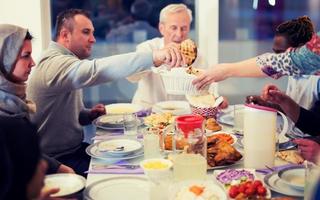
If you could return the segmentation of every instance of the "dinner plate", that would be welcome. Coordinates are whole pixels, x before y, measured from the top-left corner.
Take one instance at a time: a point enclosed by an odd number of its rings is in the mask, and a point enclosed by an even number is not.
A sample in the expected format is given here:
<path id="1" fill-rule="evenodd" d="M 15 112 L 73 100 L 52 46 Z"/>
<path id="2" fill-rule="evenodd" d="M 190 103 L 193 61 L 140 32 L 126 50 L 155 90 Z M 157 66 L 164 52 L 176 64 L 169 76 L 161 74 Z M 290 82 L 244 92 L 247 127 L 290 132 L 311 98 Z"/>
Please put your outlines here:
<path id="1" fill-rule="evenodd" d="M 135 140 L 125 139 L 110 139 L 112 140 L 101 141 L 97 143 L 96 143 L 99 153 L 104 154 L 102 155 L 119 156 L 123 156 L 131 154 L 141 149 L 142 148 L 142 144 L 139 142 Z"/>
<path id="2" fill-rule="evenodd" d="M 178 115 L 191 114 L 191 110 L 188 102 L 186 101 L 162 101 L 164 102 L 159 102 L 155 104 L 152 108 L 152 112 L 157 113 L 171 113 L 174 115 Z"/>
<path id="3" fill-rule="evenodd" d="M 180 199 L 189 199 L 190 195 L 195 197 L 191 199 L 207 199 L 205 198 L 201 198 L 199 195 L 198 197 L 189 191 L 190 186 L 196 186 L 205 187 L 205 191 L 202 193 L 205 194 L 210 193 L 215 196 L 220 200 L 227 200 L 227 198 L 226 194 L 222 188 L 214 182 L 209 180 L 201 181 L 203 180 L 188 180 L 190 181 L 185 181 L 179 182 L 175 184 L 170 188 L 169 193 L 169 200 L 173 200 L 178 199 L 177 196 L 181 194 Z"/>
<path id="4" fill-rule="evenodd" d="M 90 156 L 94 158 L 105 160 L 126 160 L 135 158 L 143 156 L 143 148 L 139 149 L 141 150 L 136 151 L 131 154 L 118 156 L 110 155 L 102 153 L 98 150 L 98 146 L 96 145 L 99 143 L 94 143 L 90 145 L 86 148 L 86 153 Z"/>
<path id="5" fill-rule="evenodd" d="M 234 117 L 232 112 L 228 113 L 224 113 L 220 115 L 217 119 L 217 120 L 219 123 L 231 126 L 234 126 Z"/>
<path id="6" fill-rule="evenodd" d="M 94 200 L 103 200 L 108 199 L 113 200 L 149 200 L 149 183 L 147 179 L 142 177 L 130 176 L 116 176 L 118 177 L 106 178 L 100 181 L 95 182 L 91 184 L 85 189 L 84 194 L 85 199 Z"/>
<path id="7" fill-rule="evenodd" d="M 220 169 L 231 167 L 237 165 L 244 163 L 243 162 L 244 157 L 242 157 L 242 158 L 234 163 L 233 163 L 229 165 L 224 165 L 212 167 L 208 165 L 207 170 L 211 170 Z"/>
<path id="8" fill-rule="evenodd" d="M 54 174 L 45 176 L 45 181 L 44 179 L 45 184 L 44 188 L 48 190 L 53 188 L 57 188 L 61 189 L 56 193 L 49 196 L 53 197 L 61 197 L 70 195 L 75 193 L 78 192 L 84 188 L 86 183 L 86 179 L 83 177 L 76 174 L 64 173 L 56 173 L 58 174 Z"/>
<path id="9" fill-rule="evenodd" d="M 136 113 L 144 109 L 145 108 L 141 105 L 128 103 L 117 103 L 115 104 L 110 104 L 105 106 L 106 112 L 108 114 L 123 114 Z"/>
<path id="10" fill-rule="evenodd" d="M 279 178 L 288 185 L 294 188 L 295 189 L 304 191 L 305 179 L 305 167 L 303 166 L 295 166 L 293 167 L 292 167 L 280 170 L 278 173 Z"/>
<path id="11" fill-rule="evenodd" d="M 304 195 L 304 191 L 300 190 L 297 190 L 291 187 L 281 180 L 278 175 L 278 172 L 274 172 L 270 174 L 269 174 L 264 177 L 264 182 L 269 189 L 271 190 L 285 195 L 297 197 L 303 197 Z"/>
<path id="12" fill-rule="evenodd" d="M 233 139 L 233 143 L 230 144 L 232 145 L 236 144 L 238 139 L 237 138 L 236 136 L 231 133 L 224 131 L 216 131 L 218 132 L 206 133 L 207 137 L 213 136 L 216 135 L 224 134 L 227 135 Z"/>
<path id="13" fill-rule="evenodd" d="M 116 114 L 113 114 L 109 115 L 104 115 L 99 117 L 93 121 L 93 123 L 96 127 L 107 130 L 115 130 L 113 131 L 119 130 L 123 130 L 124 128 L 123 119 L 123 115 L 118 115 L 120 114 L 114 115 Z M 142 125 L 142 122 L 138 117 L 136 122 L 138 125 L 138 126 Z"/>

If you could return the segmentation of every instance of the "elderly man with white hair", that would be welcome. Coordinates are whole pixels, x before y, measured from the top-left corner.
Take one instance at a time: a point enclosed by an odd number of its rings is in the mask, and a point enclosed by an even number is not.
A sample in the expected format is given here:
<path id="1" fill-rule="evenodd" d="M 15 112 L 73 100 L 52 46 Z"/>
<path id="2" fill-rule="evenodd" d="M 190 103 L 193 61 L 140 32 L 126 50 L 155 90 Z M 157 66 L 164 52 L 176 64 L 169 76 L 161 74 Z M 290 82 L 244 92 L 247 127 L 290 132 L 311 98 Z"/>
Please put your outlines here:
<path id="1" fill-rule="evenodd" d="M 159 37 L 146 41 L 138 45 L 136 49 L 137 52 L 150 52 L 157 49 L 160 49 L 166 46 L 171 45 L 179 44 L 183 41 L 189 37 L 190 27 L 192 20 L 192 12 L 186 5 L 182 4 L 170 4 L 162 9 L 160 13 L 159 26 L 159 31 L 163 37 L 159 38 Z M 132 101 L 133 103 L 143 105 L 156 103 L 160 101 L 173 100 L 180 100 L 185 98 L 177 95 L 168 95 L 165 90 L 163 83 L 159 74 L 154 74 L 151 70 L 147 70 L 133 75 L 127 78 L 130 82 L 138 82 L 138 87 Z M 202 59 L 199 53 L 193 65 L 199 68 L 203 68 L 206 66 L 206 62 Z"/>

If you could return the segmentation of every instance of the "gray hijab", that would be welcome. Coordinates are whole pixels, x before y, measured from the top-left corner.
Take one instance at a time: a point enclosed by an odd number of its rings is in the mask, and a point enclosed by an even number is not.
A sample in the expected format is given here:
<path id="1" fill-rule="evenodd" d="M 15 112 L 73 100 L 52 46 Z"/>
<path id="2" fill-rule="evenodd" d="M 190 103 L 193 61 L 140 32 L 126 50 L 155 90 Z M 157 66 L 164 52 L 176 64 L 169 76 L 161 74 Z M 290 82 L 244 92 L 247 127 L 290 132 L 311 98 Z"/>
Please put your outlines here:
<path id="1" fill-rule="evenodd" d="M 17 26 L 6 24 L 0 24 L 0 115 L 11 116 L 11 117 L 22 116 L 28 116 L 28 113 L 30 110 L 29 102 L 25 100 L 26 94 L 26 84 L 21 84 L 15 83 L 7 79 L 12 72 L 17 58 L 26 36 L 27 29 L 22 28 Z"/>

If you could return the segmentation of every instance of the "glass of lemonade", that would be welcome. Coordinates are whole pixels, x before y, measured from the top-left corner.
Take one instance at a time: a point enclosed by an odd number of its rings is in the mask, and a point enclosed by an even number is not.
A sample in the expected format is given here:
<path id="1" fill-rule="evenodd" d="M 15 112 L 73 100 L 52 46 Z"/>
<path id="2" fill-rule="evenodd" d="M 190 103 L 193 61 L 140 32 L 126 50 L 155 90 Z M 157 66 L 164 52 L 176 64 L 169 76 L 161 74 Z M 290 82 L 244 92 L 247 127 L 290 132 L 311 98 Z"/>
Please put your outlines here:
<path id="1" fill-rule="evenodd" d="M 189 154 L 184 153 L 177 155 L 174 161 L 173 169 L 174 179 L 175 181 L 190 180 L 202 180 L 206 179 L 207 166 L 207 162 L 205 158 L 199 154 Z"/>
<path id="2" fill-rule="evenodd" d="M 124 132 L 124 135 L 129 136 L 135 136 L 137 135 L 138 127 L 138 119 L 135 113 L 128 113 L 123 115 Z"/>
<path id="3" fill-rule="evenodd" d="M 145 129 L 143 137 L 144 151 L 144 158 L 147 159 L 152 158 L 156 158 L 161 157 L 160 151 L 160 147 L 159 142 L 160 139 L 158 134 L 151 131 L 149 131 Z"/>

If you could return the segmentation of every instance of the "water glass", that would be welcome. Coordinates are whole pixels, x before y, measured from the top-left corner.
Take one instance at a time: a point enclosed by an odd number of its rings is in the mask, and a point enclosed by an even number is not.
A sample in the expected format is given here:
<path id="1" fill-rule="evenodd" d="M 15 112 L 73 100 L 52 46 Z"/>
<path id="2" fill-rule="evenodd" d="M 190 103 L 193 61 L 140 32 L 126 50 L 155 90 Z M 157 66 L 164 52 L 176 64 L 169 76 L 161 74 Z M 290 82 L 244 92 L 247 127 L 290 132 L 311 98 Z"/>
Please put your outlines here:
<path id="1" fill-rule="evenodd" d="M 234 111 L 233 109 L 234 117 L 234 129 L 241 132 L 243 131 L 244 123 L 244 105 L 234 105 Z"/>
<path id="2" fill-rule="evenodd" d="M 143 136 L 144 152 L 144 158 L 147 159 L 153 158 L 157 158 L 161 157 L 160 150 L 160 144 L 159 146 L 160 139 L 158 134 L 151 132 L 153 131 L 148 131 L 146 130 Z"/>
<path id="3" fill-rule="evenodd" d="M 131 114 L 124 114 L 123 117 L 124 131 L 124 135 L 129 136 L 136 136 L 138 131 L 138 119 L 135 113 Z"/>
<path id="4" fill-rule="evenodd" d="M 319 183 L 320 171 L 320 167 L 313 163 L 306 160 L 304 163 L 306 169 L 305 174 L 305 179 L 304 196 L 304 200 L 308 200 L 315 199 L 314 197 L 317 187 L 317 186 Z"/>

